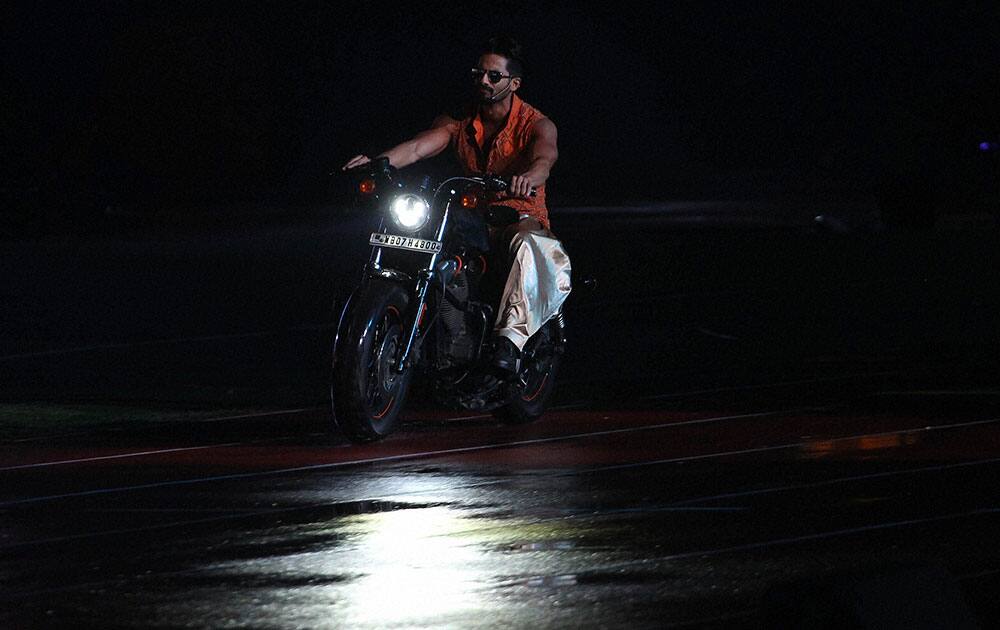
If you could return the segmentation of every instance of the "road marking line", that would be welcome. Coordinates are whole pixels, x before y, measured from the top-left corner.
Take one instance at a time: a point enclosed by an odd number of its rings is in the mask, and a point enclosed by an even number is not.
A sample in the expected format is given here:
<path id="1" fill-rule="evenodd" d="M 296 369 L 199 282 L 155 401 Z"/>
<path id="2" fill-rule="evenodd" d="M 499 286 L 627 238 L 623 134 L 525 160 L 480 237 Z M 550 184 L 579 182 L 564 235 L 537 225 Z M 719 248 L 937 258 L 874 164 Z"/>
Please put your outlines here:
<path id="1" fill-rule="evenodd" d="M 52 495 L 47 495 L 0 502 L 0 508 L 59 499 L 114 493 L 126 491 L 195 484 L 204 482 L 223 481 L 335 468 L 425 458 L 494 449 L 533 445 L 584 438 L 630 433 L 681 426 L 750 418 L 757 418 L 798 412 L 816 408 L 798 409 L 735 415 L 617 429 L 548 437 L 437 450 L 318 464 L 280 469 L 176 480 L 99 489 Z"/>
<path id="2" fill-rule="evenodd" d="M 358 465 L 417 459 L 502 448 L 526 446 L 583 438 L 588 438 L 728 420 L 770 416 L 791 413 L 802 410 L 788 410 L 712 418 L 593 432 L 473 446 L 346 461 L 270 470 L 167 481 L 110 488 L 104 488 L 52 495 L 45 495 L 0 502 L 0 508 L 55 500 L 193 484 L 199 483 L 234 480 L 319 470 L 325 470 Z M 685 462 L 796 448 L 810 444 L 812 440 L 799 442 L 747 449 L 720 452 L 609 466 L 591 469 L 586 472 L 596 472 L 627 469 L 660 464 Z M 828 440 L 833 442 L 859 439 L 865 437 L 874 437 L 961 428 L 1000 422 L 1000 418 L 984 420 L 849 436 Z"/>
<path id="3" fill-rule="evenodd" d="M 950 469 L 1000 463 L 1000 457 L 952 464 L 884 472 L 874 474 L 839 478 L 811 484 L 802 484 L 803 488 L 815 486 L 832 485 L 837 483 L 864 480 L 870 477 L 888 477 Z M 662 511 L 673 511 L 676 505 L 677 511 L 683 511 L 686 505 L 706 500 L 729 498 L 737 498 L 743 495 L 761 494 L 795 487 L 794 486 L 765 489 L 743 493 L 731 493 L 691 499 L 672 503 L 656 509 Z M 543 517 L 532 520 L 532 524 L 544 523 L 581 517 L 599 516 L 621 512 L 635 511 L 627 508 L 622 510 L 573 512 L 557 516 Z M 606 466 L 588 469 L 559 472 L 551 476 L 575 476 L 606 471 Z M 499 483 L 506 480 L 488 481 L 452 488 L 451 490 L 471 488 Z M 733 506 L 722 506 L 716 511 L 744 511 L 749 508 Z M 492 527 L 480 528 L 475 531 L 487 531 L 492 529 L 509 527 L 506 525 Z M 399 493 L 382 500 L 392 500 L 396 497 L 412 493 Z M 863 436 L 853 436 L 845 439 L 856 439 Z M 646 464 L 637 463 L 634 467 L 640 467 Z M 649 462 L 653 465 L 663 462 Z M 413 493 L 420 493 L 426 492 L 422 490 Z M 455 535 L 454 531 L 447 535 Z"/>
<path id="4" fill-rule="evenodd" d="M 796 484 L 738 492 L 734 492 L 701 497 L 674 502 L 672 506 L 682 506 L 709 501 L 746 497 L 795 490 L 808 489 L 858 481 L 870 480 L 912 474 L 942 471 L 987 464 L 1000 463 L 1000 458 L 986 459 L 891 471 L 844 477 L 808 483 Z"/>
<path id="5" fill-rule="evenodd" d="M 208 518 L 160 523 L 148 526 L 82 533 L 36 540 L 0 545 L 0 549 L 7 549 L 124 534 L 136 533 L 185 526 L 211 523 L 249 517 L 314 509 L 348 501 L 369 500 L 391 501 L 401 496 L 428 493 L 427 488 L 408 492 L 393 493 L 375 498 L 359 499 L 347 499 L 314 504 L 255 511 L 244 510 L 234 514 L 232 508 L 227 508 L 228 514 Z M 499 484 L 510 480 L 503 478 L 475 482 L 444 489 L 451 491 Z M 117 489 L 118 491 L 160 486 L 175 485 L 214 480 L 210 478 L 179 481 Z M 561 472 L 556 476 L 573 476 L 594 473 L 624 466 L 616 466 Z M 919 468 L 881 473 L 886 476 L 931 471 L 938 467 Z M 538 519 L 532 522 L 542 522 L 578 518 L 582 514 L 575 513 Z M 102 491 L 93 491 L 58 497 L 44 497 L 23 501 L 30 502 L 52 498 L 62 498 L 90 494 L 116 491 L 116 488 Z M 996 463 L 1000 458 L 958 463 L 951 466 L 972 466 Z M 1000 418 L 966 423 L 949 425 L 945 428 L 960 428 L 965 426 L 997 422 Z M 637 467 L 687 459 L 679 458 L 672 460 L 661 460 L 654 462 L 638 463 L 628 467 Z M 234 477 L 262 476 L 287 471 L 266 471 L 262 473 L 241 474 Z M 838 438 L 835 440 L 850 440 L 884 434 L 863 434 Z M 799 446 L 810 442 L 801 442 L 796 444 L 782 445 L 765 448 L 769 450 Z M 307 468 L 331 468 L 337 464 L 313 466 Z M 715 457 L 733 453 L 728 452 L 719 454 L 710 454 L 706 457 Z M 227 476 L 219 479 L 227 479 L 235 476 Z M 930 430 L 931 427 L 918 430 Z M 834 483 L 840 480 L 830 480 Z M 7 504 L 0 504 L 1 508 Z"/>
<path id="6" fill-rule="evenodd" d="M 948 520 L 1000 514 L 1000 508 L 980 508 L 974 510 L 930 517 L 903 520 L 829 531 L 732 546 L 663 556 L 654 560 L 673 560 L 761 549 L 773 546 L 784 545 L 841 536 L 944 521 Z"/>
<path id="7" fill-rule="evenodd" d="M 660 556 L 590 568 L 585 573 L 607 572 L 625 569 L 637 565 L 647 565 L 654 562 L 673 561 L 747 551 L 753 551 L 775 546 L 780 546 L 883 530 L 981 516 L 990 516 L 1000 514 L 1000 508 L 982 508 L 969 511 L 929 517 L 903 520 L 829 531 L 718 548 L 701 550 Z M 499 583 L 496 587 L 506 587 L 523 585 L 530 580 L 535 580 L 546 576 L 531 576 Z"/>
<path id="8" fill-rule="evenodd" d="M 90 457 L 10 466 L 0 467 L 0 471 L 20 470 L 100 461 L 118 459 L 132 458 L 160 454 L 193 451 L 236 446 L 247 444 L 247 442 L 224 443 L 191 447 L 182 447 L 132 452 L 112 455 Z"/>
<path id="9" fill-rule="evenodd" d="M 758 453 L 787 449 L 796 448 L 812 444 L 817 440 L 808 440 L 806 441 L 747 449 L 681 457 L 626 464 L 622 464 L 592 469 L 594 472 L 632 468 L 667 463 L 678 463 L 738 455 Z M 1000 418 L 990 419 L 943 425 L 930 425 L 913 429 L 896 430 L 827 439 L 823 442 L 837 442 L 854 440 L 870 437 L 876 437 L 934 431 L 998 423 Z"/>
<path id="10" fill-rule="evenodd" d="M 232 442 L 218 444 L 150 450 L 124 453 L 112 455 L 43 462 L 0 467 L 0 471 L 16 470 L 81 463 L 96 461 L 127 458 L 176 452 L 191 451 L 234 446 L 244 444 L 249 444 L 255 442 Z M 205 423 L 232 420 L 257 418 L 278 415 L 291 415 L 319 410 L 323 408 L 302 408 L 304 409 L 283 410 L 268 412 L 191 420 L 185 421 L 192 423 Z M 278 441 L 290 438 L 286 437 L 274 438 Z M 161 422 L 167 423 L 171 420 L 165 420 Z"/>

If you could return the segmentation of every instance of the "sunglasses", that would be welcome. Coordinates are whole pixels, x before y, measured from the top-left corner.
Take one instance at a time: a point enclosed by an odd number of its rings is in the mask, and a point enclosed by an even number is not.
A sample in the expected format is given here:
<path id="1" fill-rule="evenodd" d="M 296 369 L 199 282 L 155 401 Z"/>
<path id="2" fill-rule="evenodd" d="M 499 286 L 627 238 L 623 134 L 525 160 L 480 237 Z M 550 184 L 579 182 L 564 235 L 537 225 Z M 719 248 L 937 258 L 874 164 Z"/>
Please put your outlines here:
<path id="1" fill-rule="evenodd" d="M 478 82 L 485 75 L 486 75 L 490 83 L 495 84 L 506 77 L 508 79 L 513 78 L 513 75 L 504 74 L 496 70 L 485 70 L 478 68 L 473 68 L 471 71 L 471 77 Z"/>

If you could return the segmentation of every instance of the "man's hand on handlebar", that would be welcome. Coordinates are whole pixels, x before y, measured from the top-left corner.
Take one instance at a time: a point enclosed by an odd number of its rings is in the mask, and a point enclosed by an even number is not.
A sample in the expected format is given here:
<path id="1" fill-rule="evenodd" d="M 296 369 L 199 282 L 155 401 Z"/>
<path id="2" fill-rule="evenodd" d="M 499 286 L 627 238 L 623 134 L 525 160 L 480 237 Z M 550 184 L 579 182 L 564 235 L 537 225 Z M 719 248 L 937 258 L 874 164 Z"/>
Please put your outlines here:
<path id="1" fill-rule="evenodd" d="M 368 156 L 362 154 L 354 157 L 347 162 L 342 168 L 343 171 L 345 171 L 362 166 L 372 161 Z"/>
<path id="2" fill-rule="evenodd" d="M 534 195 L 535 190 L 532 186 L 530 181 L 527 177 L 516 175 L 511 177 L 509 186 L 500 196 L 506 198 L 527 199 Z"/>

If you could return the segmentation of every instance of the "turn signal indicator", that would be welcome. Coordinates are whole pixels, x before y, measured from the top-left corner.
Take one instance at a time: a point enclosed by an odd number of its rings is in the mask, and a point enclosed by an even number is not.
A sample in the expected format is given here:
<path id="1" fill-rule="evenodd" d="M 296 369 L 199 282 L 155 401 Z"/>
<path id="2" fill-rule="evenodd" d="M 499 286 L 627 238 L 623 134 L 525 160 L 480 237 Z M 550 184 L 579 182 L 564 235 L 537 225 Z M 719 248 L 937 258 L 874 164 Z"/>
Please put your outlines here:
<path id="1" fill-rule="evenodd" d="M 468 209 L 472 209 L 478 207 L 479 203 L 479 196 L 474 192 L 464 192 L 461 198 L 461 203 L 462 207 Z"/>

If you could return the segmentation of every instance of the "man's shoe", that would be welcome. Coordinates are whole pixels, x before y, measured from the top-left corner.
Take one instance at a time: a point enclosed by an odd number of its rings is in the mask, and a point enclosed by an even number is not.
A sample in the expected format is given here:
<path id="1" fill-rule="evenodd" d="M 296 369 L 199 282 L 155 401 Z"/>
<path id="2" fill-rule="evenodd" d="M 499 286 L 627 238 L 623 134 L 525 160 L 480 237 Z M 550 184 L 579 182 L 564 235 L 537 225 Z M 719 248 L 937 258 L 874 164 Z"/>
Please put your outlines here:
<path id="1" fill-rule="evenodd" d="M 502 336 L 498 336 L 494 342 L 494 352 L 492 360 L 492 366 L 502 372 L 510 374 L 516 373 L 518 360 L 520 356 L 520 352 L 517 347 L 509 338 Z"/>

